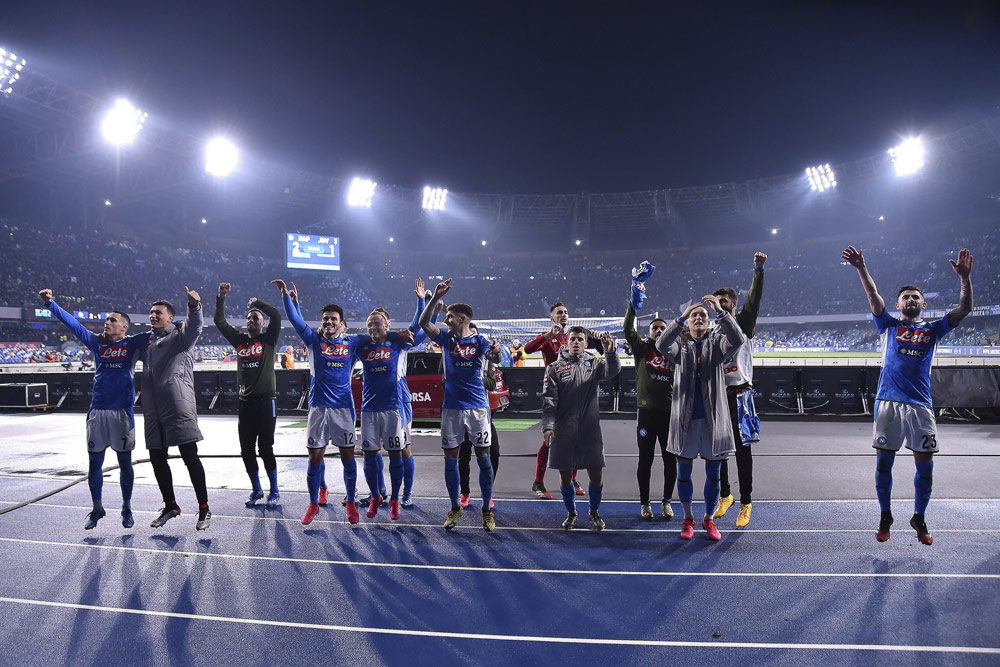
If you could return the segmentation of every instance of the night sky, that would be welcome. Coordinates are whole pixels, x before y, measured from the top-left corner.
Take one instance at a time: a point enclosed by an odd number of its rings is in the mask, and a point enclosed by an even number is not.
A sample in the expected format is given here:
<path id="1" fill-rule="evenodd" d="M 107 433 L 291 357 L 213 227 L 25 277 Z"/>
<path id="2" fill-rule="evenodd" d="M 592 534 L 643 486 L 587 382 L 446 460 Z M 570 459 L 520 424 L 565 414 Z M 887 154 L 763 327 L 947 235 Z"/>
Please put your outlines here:
<path id="1" fill-rule="evenodd" d="M 470 192 L 603 192 L 703 184 L 795 172 L 812 163 L 843 161 L 880 153 L 906 133 L 938 133 L 1000 113 L 1000 9 L 992 2 L 891 3 L 797 3 L 795 8 L 751 2 L 561 3 L 440 2 L 146 3 L 42 3 L 7 3 L 0 21 L 0 43 L 16 50 L 47 75 L 104 97 L 124 95 L 151 114 L 151 122 L 166 123 L 200 136 L 224 130 L 249 154 L 341 178 L 364 172 L 382 182 L 417 188 L 429 182 Z"/>

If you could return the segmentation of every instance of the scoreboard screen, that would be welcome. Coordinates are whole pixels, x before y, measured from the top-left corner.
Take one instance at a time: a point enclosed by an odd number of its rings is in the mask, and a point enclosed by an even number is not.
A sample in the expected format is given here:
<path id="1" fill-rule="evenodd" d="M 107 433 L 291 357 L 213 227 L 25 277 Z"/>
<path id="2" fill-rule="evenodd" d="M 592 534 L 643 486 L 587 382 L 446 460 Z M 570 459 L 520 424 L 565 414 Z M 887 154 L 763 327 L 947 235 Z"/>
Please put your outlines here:
<path id="1" fill-rule="evenodd" d="M 340 254 L 339 237 L 315 235 L 296 233 L 286 233 L 286 267 L 293 268 L 328 270 L 340 271 Z"/>

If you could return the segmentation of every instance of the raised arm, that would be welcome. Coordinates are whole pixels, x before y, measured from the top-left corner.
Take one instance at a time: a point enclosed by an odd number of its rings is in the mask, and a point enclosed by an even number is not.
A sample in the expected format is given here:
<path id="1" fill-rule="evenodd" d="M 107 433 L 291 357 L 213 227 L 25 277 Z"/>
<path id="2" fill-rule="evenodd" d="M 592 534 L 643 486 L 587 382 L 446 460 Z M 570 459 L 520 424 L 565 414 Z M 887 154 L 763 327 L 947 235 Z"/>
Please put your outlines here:
<path id="1" fill-rule="evenodd" d="M 45 305 L 55 317 L 68 327 L 77 338 L 89 349 L 96 354 L 97 347 L 99 342 L 98 336 L 88 330 L 75 318 L 61 308 L 52 300 L 53 294 L 52 289 L 43 289 L 38 292 Z"/>
<path id="2" fill-rule="evenodd" d="M 199 293 L 194 290 L 189 290 L 187 286 L 184 287 L 188 308 L 188 316 L 181 335 L 183 343 L 185 349 L 191 349 L 196 343 L 203 329 L 203 316 L 201 300 Z"/>
<path id="3" fill-rule="evenodd" d="M 248 303 L 248 308 L 254 308 L 258 309 L 268 317 L 268 325 L 264 332 L 263 337 L 273 343 L 276 343 L 280 334 L 281 326 L 281 314 L 276 308 L 256 298 L 252 298 Z"/>
<path id="4" fill-rule="evenodd" d="M 282 295 L 282 301 L 286 315 L 296 332 L 303 341 L 309 345 L 315 344 L 317 336 L 313 330 L 307 325 L 293 300 L 292 296 L 283 280 L 277 279 L 270 282 L 274 285 L 277 286 Z"/>
<path id="5" fill-rule="evenodd" d="M 973 261 L 973 257 L 967 248 L 963 248 L 959 253 L 958 262 L 948 259 L 951 265 L 960 278 L 961 283 L 959 305 L 948 314 L 949 325 L 955 327 L 971 312 L 973 305 L 973 290 L 971 282 L 971 272 Z"/>
<path id="6" fill-rule="evenodd" d="M 426 305 L 420 316 L 419 321 L 420 326 L 430 339 L 436 341 L 440 333 L 439 329 L 431 320 L 434 309 L 438 302 L 451 288 L 452 279 L 450 278 L 437 285 L 434 293 Z"/>
<path id="7" fill-rule="evenodd" d="M 874 316 L 879 317 L 885 312 L 885 302 L 878 292 L 874 282 L 867 269 L 862 250 L 850 246 L 842 252 L 842 259 L 857 269 L 864 289 L 869 302 L 871 311 Z"/>
<path id="8" fill-rule="evenodd" d="M 225 303 L 226 295 L 231 291 L 231 285 L 228 283 L 220 283 L 213 317 L 213 321 L 216 327 L 223 336 L 235 347 L 238 343 L 238 333 L 235 328 L 230 325 L 226 319 L 225 314 Z"/>
<path id="9" fill-rule="evenodd" d="M 637 358 L 644 356 L 644 352 L 645 344 L 635 327 L 636 315 L 635 311 L 631 302 L 627 305 L 627 308 L 623 324 L 623 334 L 631 349 L 634 357 Z"/>
<path id="10" fill-rule="evenodd" d="M 748 296 L 740 310 L 735 315 L 735 320 L 744 334 L 749 338 L 753 337 L 760 310 L 764 277 L 764 265 L 767 259 L 767 255 L 761 251 L 754 254 L 754 272 Z"/>
<path id="11" fill-rule="evenodd" d="M 600 338 L 603 348 L 605 358 L 600 365 L 602 373 L 600 380 L 604 380 L 615 377 L 620 371 L 621 366 L 614 340 L 609 332 L 603 332 Z"/>

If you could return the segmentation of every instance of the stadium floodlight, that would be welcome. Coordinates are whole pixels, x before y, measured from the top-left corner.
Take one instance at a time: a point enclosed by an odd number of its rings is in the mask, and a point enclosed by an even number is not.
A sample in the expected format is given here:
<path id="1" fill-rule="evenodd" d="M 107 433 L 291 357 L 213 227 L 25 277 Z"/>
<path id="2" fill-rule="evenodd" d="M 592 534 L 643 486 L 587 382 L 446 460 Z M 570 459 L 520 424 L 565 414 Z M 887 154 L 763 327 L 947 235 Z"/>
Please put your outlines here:
<path id="1" fill-rule="evenodd" d="M 829 164 L 804 169 L 807 177 L 811 190 L 820 192 L 821 193 L 836 187 L 837 183 L 834 172 Z"/>
<path id="2" fill-rule="evenodd" d="M 912 174 L 916 172 L 924 166 L 924 148 L 921 140 L 918 136 L 917 138 L 909 138 L 899 145 L 888 150 L 888 152 L 895 167 L 896 176 L 903 176 Z"/>
<path id="3" fill-rule="evenodd" d="M 390 236 L 388 240 L 389 240 L 390 243 L 394 243 L 395 241 L 394 237 L 392 237 Z"/>
<path id="4" fill-rule="evenodd" d="M 205 150 L 205 169 L 209 174 L 219 177 L 225 177 L 237 166 L 239 149 L 232 142 L 225 138 L 219 137 L 209 140 Z"/>
<path id="5" fill-rule="evenodd" d="M 19 80 L 21 72 L 26 64 L 26 60 L 22 58 L 19 60 L 15 53 L 9 52 L 4 48 L 0 48 L 0 93 L 8 95 L 12 93 L 13 85 Z"/>
<path id="6" fill-rule="evenodd" d="M 117 146 L 132 143 L 148 118 L 149 114 L 136 108 L 127 100 L 119 97 L 115 102 L 114 106 L 106 113 L 101 126 L 102 133 L 109 142 Z"/>
<path id="7" fill-rule="evenodd" d="M 481 246 L 485 246 L 487 245 L 487 241 L 486 240 L 482 240 L 481 242 Z"/>
<path id="8" fill-rule="evenodd" d="M 575 245 L 578 246 L 579 246 L 582 244 L 582 240 L 578 239 L 575 240 Z"/>
<path id="9" fill-rule="evenodd" d="M 371 208 L 372 203 L 377 183 L 369 179 L 363 179 L 359 177 L 355 177 L 352 181 L 347 196 L 347 201 L 348 205 L 355 207 Z"/>
<path id="10" fill-rule="evenodd" d="M 772 228 L 771 230 L 771 234 L 774 235 L 775 235 L 779 232 L 778 231 L 776 228 Z"/>
<path id="11" fill-rule="evenodd" d="M 426 210 L 444 210 L 448 192 L 448 189 L 438 188 L 433 188 L 429 186 L 425 186 L 423 193 L 423 200 L 422 207 Z"/>
<path id="12" fill-rule="evenodd" d="M 202 224 L 207 224 L 207 220 L 206 218 L 202 218 L 201 221 Z"/>
<path id="13" fill-rule="evenodd" d="M 103 204 L 107 207 L 111 207 L 112 205 L 112 203 L 110 199 L 106 199 Z"/>

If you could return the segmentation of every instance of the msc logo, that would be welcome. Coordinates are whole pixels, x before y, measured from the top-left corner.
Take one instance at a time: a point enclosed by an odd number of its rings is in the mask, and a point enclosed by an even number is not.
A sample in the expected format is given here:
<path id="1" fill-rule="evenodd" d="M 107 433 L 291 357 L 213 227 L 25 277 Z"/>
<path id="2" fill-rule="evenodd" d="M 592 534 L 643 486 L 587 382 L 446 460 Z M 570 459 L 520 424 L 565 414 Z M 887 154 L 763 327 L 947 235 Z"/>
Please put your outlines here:
<path id="1" fill-rule="evenodd" d="M 914 345 L 931 346 L 932 338 L 931 332 L 923 329 L 919 329 L 898 327 L 896 337 L 897 342 L 906 343 Z"/>
<path id="2" fill-rule="evenodd" d="M 321 343 L 321 355 L 327 357 L 347 357 L 349 353 L 348 345 L 338 344 Z"/>
<path id="3" fill-rule="evenodd" d="M 413 392 L 411 395 L 411 402 L 429 402 L 432 400 L 430 394 L 427 392 Z"/>
<path id="4" fill-rule="evenodd" d="M 102 346 L 100 349 L 100 359 L 105 360 L 125 359 L 127 357 L 128 353 L 127 345 L 114 345 L 112 346 Z"/>
<path id="5" fill-rule="evenodd" d="M 390 349 L 386 347 L 387 348 L 381 348 L 369 351 L 365 359 L 365 362 L 370 363 L 374 362 L 387 361 L 391 360 L 391 353 Z"/>

